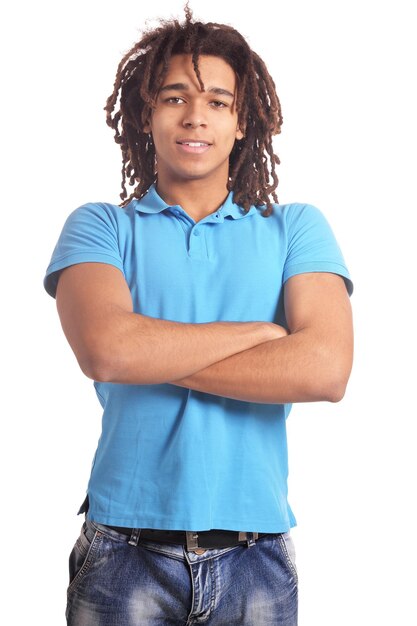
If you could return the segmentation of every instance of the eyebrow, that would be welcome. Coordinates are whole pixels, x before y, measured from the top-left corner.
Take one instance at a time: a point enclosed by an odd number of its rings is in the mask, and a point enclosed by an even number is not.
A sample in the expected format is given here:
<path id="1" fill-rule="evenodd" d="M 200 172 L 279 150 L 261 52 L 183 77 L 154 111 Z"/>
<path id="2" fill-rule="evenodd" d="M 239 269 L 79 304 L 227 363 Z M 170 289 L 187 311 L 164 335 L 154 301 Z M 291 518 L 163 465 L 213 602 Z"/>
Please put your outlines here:
<path id="1" fill-rule="evenodd" d="M 184 83 L 175 83 L 162 86 L 159 91 L 162 92 L 172 90 L 181 90 L 185 91 L 189 90 L 189 86 Z M 230 98 L 234 98 L 234 94 L 227 90 L 222 88 L 213 86 L 206 89 L 207 92 L 230 97 Z"/>

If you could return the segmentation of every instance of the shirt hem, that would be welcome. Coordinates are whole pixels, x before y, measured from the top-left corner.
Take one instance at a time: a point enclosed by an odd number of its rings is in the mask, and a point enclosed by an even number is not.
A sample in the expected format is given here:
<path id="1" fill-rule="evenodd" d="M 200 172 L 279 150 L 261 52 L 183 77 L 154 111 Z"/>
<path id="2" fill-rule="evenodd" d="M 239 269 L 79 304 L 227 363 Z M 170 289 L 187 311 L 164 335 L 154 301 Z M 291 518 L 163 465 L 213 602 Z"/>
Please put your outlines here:
<path id="1" fill-rule="evenodd" d="M 56 282 L 56 274 L 66 268 L 72 265 L 85 263 L 89 262 L 94 263 L 98 263 L 109 264 L 119 269 L 123 274 L 125 276 L 124 268 L 119 259 L 106 253 L 94 252 L 95 253 L 87 252 L 86 253 L 70 254 L 62 256 L 49 265 L 46 272 L 44 280 L 44 286 L 49 295 L 55 298 Z"/>
<path id="2" fill-rule="evenodd" d="M 353 291 L 353 284 L 348 270 L 344 265 L 332 262 L 324 262 L 318 266 L 315 262 L 304 262 L 300 263 L 296 263 L 288 266 L 283 274 L 283 283 L 293 276 L 304 273 L 331 273 L 339 275 L 344 278 L 349 295 L 352 295 Z"/>
<path id="3" fill-rule="evenodd" d="M 93 511 L 89 510 L 87 516 L 89 520 L 103 525 L 124 527 L 131 528 L 142 528 L 160 530 L 192 531 L 201 532 L 214 529 L 221 530 L 249 532 L 274 533 L 282 533 L 287 532 L 298 524 L 295 519 L 281 520 L 277 522 L 277 520 L 245 520 L 239 521 L 227 519 L 220 519 L 212 520 L 212 523 L 199 523 L 198 519 L 191 522 L 183 520 L 176 520 L 168 518 L 163 520 L 159 518 L 133 518 L 120 518 L 98 514 Z"/>

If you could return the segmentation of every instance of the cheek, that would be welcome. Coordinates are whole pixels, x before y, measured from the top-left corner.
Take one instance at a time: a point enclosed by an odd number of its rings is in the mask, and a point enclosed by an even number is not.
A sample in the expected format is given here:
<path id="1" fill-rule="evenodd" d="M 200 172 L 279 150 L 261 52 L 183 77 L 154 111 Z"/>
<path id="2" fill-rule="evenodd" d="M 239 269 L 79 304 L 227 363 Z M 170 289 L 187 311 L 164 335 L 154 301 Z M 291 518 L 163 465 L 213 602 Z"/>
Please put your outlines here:
<path id="1" fill-rule="evenodd" d="M 236 115 L 233 115 L 223 120 L 222 131 L 223 135 L 228 137 L 233 143 L 236 138 L 236 135 L 238 127 L 238 119 Z"/>
<path id="2" fill-rule="evenodd" d="M 158 140 L 162 143 L 169 143 L 170 139 L 173 135 L 176 125 L 175 119 L 173 119 L 165 115 L 160 117 L 155 113 L 151 121 L 150 127 L 154 140 Z"/>
<path id="3" fill-rule="evenodd" d="M 227 130 L 226 128 L 224 134 L 225 140 L 224 144 L 227 144 L 228 148 L 232 148 L 237 138 L 236 132 L 237 130 L 237 121 L 235 126 L 235 124 L 230 125 L 229 123 Z"/>
<path id="4" fill-rule="evenodd" d="M 162 147 L 168 143 L 166 134 L 164 130 L 164 128 L 159 125 L 157 127 L 153 126 L 151 126 L 151 131 L 155 147 L 158 151 L 158 147 Z"/>

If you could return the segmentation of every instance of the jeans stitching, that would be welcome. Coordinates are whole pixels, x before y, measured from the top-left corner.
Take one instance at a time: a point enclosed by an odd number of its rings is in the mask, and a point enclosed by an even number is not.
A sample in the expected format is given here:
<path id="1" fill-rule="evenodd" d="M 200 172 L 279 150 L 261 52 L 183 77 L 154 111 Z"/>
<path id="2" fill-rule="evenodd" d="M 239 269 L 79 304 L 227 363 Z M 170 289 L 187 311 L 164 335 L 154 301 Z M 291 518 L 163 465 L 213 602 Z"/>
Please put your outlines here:
<path id="1" fill-rule="evenodd" d="M 295 581 L 298 585 L 298 573 L 296 567 L 291 558 L 289 554 L 285 540 L 283 536 L 279 534 L 278 539 L 279 543 L 287 564 L 289 568 L 295 579 Z"/>
<path id="2" fill-rule="evenodd" d="M 103 535 L 107 538 L 111 540 L 116 541 L 123 543 L 127 543 L 129 538 L 128 536 L 111 529 L 106 529 L 105 526 L 93 521 L 89 520 L 88 519 L 88 523 L 94 528 L 96 532 L 98 532 Z"/>
<path id="3" fill-rule="evenodd" d="M 88 551 L 86 555 L 83 563 L 81 567 L 69 585 L 67 590 L 67 594 L 70 595 L 78 585 L 90 568 L 98 549 L 102 539 L 102 534 L 98 531 L 96 531 Z"/>
<path id="4" fill-rule="evenodd" d="M 87 537 L 92 538 L 92 547 L 85 563 L 80 560 L 80 572 L 70 587 L 67 605 L 67 623 L 72 625 L 106 623 L 110 624 L 149 623 L 158 619 L 158 623 L 168 623 L 168 618 L 181 617 L 175 621 L 189 626 L 206 623 L 212 619 L 217 623 L 230 624 L 296 624 L 297 583 L 286 553 L 292 554 L 291 545 L 276 541 L 278 537 L 261 539 L 257 546 L 249 548 L 231 548 L 228 554 L 217 554 L 203 564 L 200 555 L 181 550 L 189 567 L 173 560 L 169 563 L 162 556 L 146 554 L 147 550 L 139 548 L 135 550 L 127 544 L 107 537 L 88 523 L 89 533 Z M 195 566 L 194 576 L 197 593 L 189 607 L 193 586 L 189 581 L 191 565 Z M 282 598 L 277 597 L 276 589 L 282 589 Z M 188 612 L 198 607 L 205 612 Z M 239 594 L 231 592 L 236 583 Z M 197 596 L 205 592 L 206 596 L 203 601 Z M 121 569 L 130 575 L 120 576 Z M 197 569 L 202 571 L 197 575 Z"/>

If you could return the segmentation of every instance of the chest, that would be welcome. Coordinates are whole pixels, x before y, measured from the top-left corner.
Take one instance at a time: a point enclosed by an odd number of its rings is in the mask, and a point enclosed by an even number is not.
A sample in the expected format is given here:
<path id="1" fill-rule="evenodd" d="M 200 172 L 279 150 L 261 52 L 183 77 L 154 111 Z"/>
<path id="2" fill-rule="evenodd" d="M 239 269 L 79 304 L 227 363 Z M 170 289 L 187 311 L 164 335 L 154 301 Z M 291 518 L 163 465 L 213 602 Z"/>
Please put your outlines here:
<path id="1" fill-rule="evenodd" d="M 125 241 L 122 253 L 126 276 L 132 295 L 135 311 L 160 318 L 193 323 L 220 320 L 273 320 L 282 295 L 282 277 L 287 248 L 285 234 L 272 222 L 267 224 L 267 219 L 254 215 L 237 220 L 227 219 L 220 223 L 206 222 L 195 223 L 182 216 L 160 214 L 140 216 L 134 223 L 129 241 Z"/>

